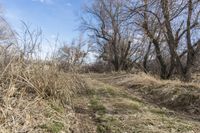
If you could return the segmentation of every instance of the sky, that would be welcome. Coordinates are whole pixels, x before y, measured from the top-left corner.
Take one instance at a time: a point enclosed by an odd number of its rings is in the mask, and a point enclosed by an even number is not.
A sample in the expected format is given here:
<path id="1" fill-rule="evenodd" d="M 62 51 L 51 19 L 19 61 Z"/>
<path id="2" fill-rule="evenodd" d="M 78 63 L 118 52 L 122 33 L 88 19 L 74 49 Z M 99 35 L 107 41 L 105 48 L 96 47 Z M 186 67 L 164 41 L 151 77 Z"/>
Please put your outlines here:
<path id="1" fill-rule="evenodd" d="M 21 21 L 25 22 L 33 28 L 35 28 L 39 27 L 42 29 L 44 37 L 49 39 L 47 40 L 52 40 L 56 38 L 57 35 L 59 35 L 60 40 L 69 42 L 73 39 L 79 35 L 79 31 L 77 29 L 79 25 L 81 12 L 84 4 L 88 4 L 86 3 L 90 0 L 0 0 L 0 4 L 2 5 L 5 17 L 13 29 L 19 32 L 22 25 Z"/>

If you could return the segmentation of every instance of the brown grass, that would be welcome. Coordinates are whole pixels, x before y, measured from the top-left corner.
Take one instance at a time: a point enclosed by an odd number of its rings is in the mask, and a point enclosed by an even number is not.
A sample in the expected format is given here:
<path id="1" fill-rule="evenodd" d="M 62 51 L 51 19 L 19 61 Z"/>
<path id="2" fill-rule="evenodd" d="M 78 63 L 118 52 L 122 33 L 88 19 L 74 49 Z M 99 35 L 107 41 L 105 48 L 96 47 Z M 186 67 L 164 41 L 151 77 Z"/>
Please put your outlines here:
<path id="1" fill-rule="evenodd" d="M 150 86 L 160 86 L 164 85 L 179 86 L 191 87 L 200 88 L 200 84 L 199 84 L 196 82 L 183 82 L 177 79 L 173 80 L 162 80 L 159 78 L 155 76 L 149 74 L 141 73 L 137 73 L 139 74 L 134 74 L 129 77 L 125 78 L 120 82 L 121 84 L 131 82 L 139 85 Z"/>
<path id="2" fill-rule="evenodd" d="M 120 75 L 102 75 L 94 74 L 95 79 L 85 77 L 89 82 L 89 87 L 92 91 L 91 95 L 76 97 L 74 97 L 78 110 L 77 112 L 82 119 L 80 119 L 84 122 L 82 129 L 88 129 L 87 127 L 92 128 L 84 131 L 90 133 L 120 133 L 125 132 L 130 133 L 128 132 L 161 133 L 178 132 L 183 133 L 198 132 L 200 131 L 199 126 L 199 122 L 175 114 L 175 112 L 166 108 L 160 106 L 156 106 L 152 103 L 149 103 L 131 91 L 130 91 L 123 86 L 118 86 L 114 83 L 115 86 L 108 84 L 109 83 L 113 84 L 114 82 L 117 83 L 126 77 L 125 75 L 120 76 Z M 100 82 L 103 81 L 104 83 Z M 96 129 L 96 131 L 93 130 Z"/>
<path id="3" fill-rule="evenodd" d="M 123 132 L 128 131 L 155 132 L 153 131 L 161 132 L 178 131 L 180 127 L 182 132 L 193 131 L 193 127 L 195 127 L 194 131 L 200 131 L 196 126 L 198 123 L 191 120 L 190 121 L 177 117 L 167 115 L 170 108 L 185 103 L 184 108 L 187 112 L 191 111 L 189 107 L 200 107 L 196 104 L 190 104 L 199 102 L 197 94 L 200 92 L 200 87 L 196 82 L 184 83 L 178 80 L 167 80 L 163 81 L 156 77 L 142 73 L 136 74 L 117 73 L 100 75 L 96 74 L 90 75 L 98 80 L 93 80 L 87 75 L 80 75 L 75 72 L 65 73 L 57 69 L 56 65 L 47 65 L 43 63 L 36 62 L 26 63 L 12 60 L 1 72 L 0 83 L 0 133 L 30 132 L 37 133 L 52 133 L 73 132 L 77 133 L 82 132 Z M 167 109 L 160 109 L 145 103 L 147 98 L 148 101 L 149 99 L 162 102 L 161 107 L 170 107 Z M 142 97 L 137 97 L 140 93 Z"/>
<path id="4" fill-rule="evenodd" d="M 40 63 L 36 63 L 26 64 L 19 61 L 13 61 L 8 64 L 1 73 L 0 82 L 0 132 L 4 133 L 27 132 L 39 133 L 48 132 L 56 133 L 61 132 L 72 132 L 70 131 L 78 132 L 78 122 L 74 112 L 72 108 L 72 104 L 71 98 L 85 89 L 85 83 L 80 79 L 78 74 L 74 73 L 67 74 L 60 71 L 55 66 L 51 66 L 45 67 Z"/>
<path id="5" fill-rule="evenodd" d="M 154 76 L 142 73 L 137 73 L 139 74 L 121 74 L 109 75 L 105 76 L 99 75 L 100 76 L 95 75 L 95 78 L 97 78 L 102 81 L 113 85 L 122 87 L 134 94 L 139 96 L 143 99 L 144 99 L 148 102 L 176 111 L 183 113 L 185 116 L 185 113 L 190 117 L 197 119 L 200 119 L 198 116 L 200 113 L 200 86 L 198 82 L 190 82 L 186 83 L 179 80 L 162 80 Z"/>

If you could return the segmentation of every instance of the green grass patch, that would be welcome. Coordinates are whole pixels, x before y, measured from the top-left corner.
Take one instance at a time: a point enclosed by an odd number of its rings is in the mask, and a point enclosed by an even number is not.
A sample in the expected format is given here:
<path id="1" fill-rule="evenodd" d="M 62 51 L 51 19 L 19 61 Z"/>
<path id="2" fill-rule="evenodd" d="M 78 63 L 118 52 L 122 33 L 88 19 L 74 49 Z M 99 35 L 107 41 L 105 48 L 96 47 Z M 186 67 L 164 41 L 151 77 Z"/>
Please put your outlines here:
<path id="1" fill-rule="evenodd" d="M 116 91 L 117 90 L 113 90 L 115 89 L 109 86 L 104 86 L 102 87 L 97 89 L 96 91 L 96 95 L 98 95 L 104 97 L 116 97 L 118 95 Z"/>
<path id="2" fill-rule="evenodd" d="M 91 99 L 89 108 L 90 107 L 93 111 L 93 112 L 98 114 L 101 115 L 105 114 L 106 112 L 106 108 L 101 104 L 100 103 L 98 99 L 99 98 L 94 98 L 92 99 Z"/>
<path id="3" fill-rule="evenodd" d="M 139 102 L 133 101 L 129 100 L 131 101 L 127 100 L 122 101 L 124 100 L 117 102 L 116 101 L 113 105 L 115 112 L 122 113 L 130 113 L 137 112 L 141 110 L 141 104 Z"/>
<path id="4" fill-rule="evenodd" d="M 48 124 L 44 124 L 39 126 L 40 128 L 45 129 L 49 132 L 52 133 L 58 133 L 64 128 L 64 124 L 60 122 L 57 122 L 53 121 L 52 123 Z"/>

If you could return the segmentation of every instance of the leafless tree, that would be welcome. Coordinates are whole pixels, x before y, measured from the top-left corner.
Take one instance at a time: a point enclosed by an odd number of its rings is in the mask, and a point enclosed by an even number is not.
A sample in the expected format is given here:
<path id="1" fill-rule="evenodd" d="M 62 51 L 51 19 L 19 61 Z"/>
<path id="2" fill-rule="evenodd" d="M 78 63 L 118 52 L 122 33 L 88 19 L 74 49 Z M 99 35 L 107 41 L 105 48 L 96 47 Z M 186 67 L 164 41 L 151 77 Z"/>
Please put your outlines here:
<path id="1" fill-rule="evenodd" d="M 124 1 L 116 0 L 95 0 L 92 6 L 86 7 L 85 11 L 86 13 L 89 17 L 83 17 L 82 19 L 82 23 L 81 28 L 86 31 L 89 31 L 90 34 L 93 39 L 95 39 L 95 43 L 97 44 L 99 52 L 100 52 L 100 57 L 109 62 L 113 65 L 115 71 L 124 70 L 126 70 L 132 66 L 133 62 L 137 60 L 137 57 L 136 59 L 134 58 L 136 54 L 138 48 L 135 44 L 135 37 L 132 30 L 132 25 L 129 24 L 129 20 L 130 16 L 126 13 L 124 3 L 125 5 Z"/>
<path id="2" fill-rule="evenodd" d="M 8 63 L 12 57 L 10 56 L 14 56 L 15 50 L 16 47 L 15 47 L 18 42 L 16 36 L 16 34 L 4 17 L 0 6 L 0 57 L 1 67 L 3 67 L 4 68 Z"/>
<path id="3" fill-rule="evenodd" d="M 23 59 L 24 59 L 28 60 L 33 58 L 33 56 L 37 56 L 36 55 L 40 49 L 40 47 L 42 43 L 43 40 L 42 31 L 40 28 L 34 29 L 33 29 L 27 24 L 23 21 L 22 22 L 23 26 L 23 30 L 22 33 L 19 34 L 19 40 L 20 42 L 18 46 L 20 50 L 22 60 Z"/>
<path id="4" fill-rule="evenodd" d="M 90 51 L 91 47 L 91 45 L 87 43 L 83 40 L 82 36 L 79 36 L 79 39 L 75 40 L 73 40 L 71 44 L 67 44 L 65 43 L 58 51 L 56 59 L 58 61 L 60 68 L 60 69 L 64 69 L 66 71 L 76 68 L 78 68 L 82 66 L 85 61 L 85 60 L 87 56 Z"/>
<path id="5" fill-rule="evenodd" d="M 199 43 L 200 41 L 198 37 L 199 23 L 199 14 L 200 10 L 199 5 L 199 0 L 144 0 L 137 3 L 137 11 L 135 7 L 128 6 L 129 10 L 133 14 L 137 14 L 137 19 L 134 18 L 134 24 L 137 24 L 143 31 L 150 41 L 154 46 L 157 59 L 160 65 L 161 73 L 161 77 L 165 79 L 168 78 L 175 72 L 184 80 L 189 80 L 190 78 L 191 70 L 199 52 Z M 135 3 L 135 1 L 129 0 L 128 3 Z M 195 32 L 197 34 L 191 34 Z M 182 58 L 186 58 L 185 60 Z"/>

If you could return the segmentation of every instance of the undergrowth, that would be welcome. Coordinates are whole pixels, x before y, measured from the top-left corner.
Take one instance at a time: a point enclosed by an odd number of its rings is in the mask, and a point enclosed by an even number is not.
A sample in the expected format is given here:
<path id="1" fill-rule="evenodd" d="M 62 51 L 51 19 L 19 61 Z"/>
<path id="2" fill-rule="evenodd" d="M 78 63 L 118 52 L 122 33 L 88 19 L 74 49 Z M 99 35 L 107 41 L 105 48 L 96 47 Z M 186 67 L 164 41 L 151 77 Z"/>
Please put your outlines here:
<path id="1" fill-rule="evenodd" d="M 73 103 L 71 98 L 75 96 L 79 93 L 85 91 L 85 84 L 84 80 L 80 80 L 79 75 L 74 72 L 68 73 L 68 74 L 58 70 L 56 66 L 52 65 L 48 65 L 41 63 L 33 63 L 27 64 L 23 62 L 19 61 L 13 61 L 8 64 L 0 73 L 0 132 L 4 133 L 25 132 L 47 132 L 58 133 L 62 131 L 67 132 L 78 131 L 76 117 L 74 112 L 72 108 Z"/>

